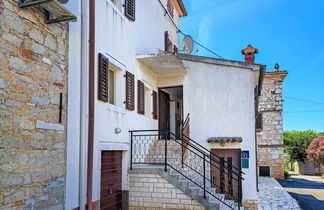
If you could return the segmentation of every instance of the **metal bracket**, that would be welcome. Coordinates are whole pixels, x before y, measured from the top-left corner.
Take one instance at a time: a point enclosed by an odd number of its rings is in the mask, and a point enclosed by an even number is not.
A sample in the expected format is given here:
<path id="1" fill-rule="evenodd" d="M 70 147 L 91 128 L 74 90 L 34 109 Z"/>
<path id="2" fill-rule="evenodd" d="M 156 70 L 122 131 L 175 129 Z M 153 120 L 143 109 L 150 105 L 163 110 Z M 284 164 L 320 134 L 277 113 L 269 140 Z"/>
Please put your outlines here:
<path id="1" fill-rule="evenodd" d="M 56 0 L 31 0 L 27 2 L 24 0 L 18 0 L 20 9 L 21 8 L 26 8 L 34 6 L 40 6 L 44 9 L 45 13 L 45 23 L 48 24 L 61 22 L 66 21 L 77 21 L 77 17 L 74 15 L 68 10 L 60 3 Z M 51 18 L 51 16 L 55 16 L 55 18 Z"/>
<path id="2" fill-rule="evenodd" d="M 45 8 L 45 23 L 48 24 L 61 22 L 68 21 L 73 21 L 73 22 L 77 20 L 77 17 L 73 15 L 64 17 L 62 17 L 51 19 L 51 13 L 47 10 Z"/>

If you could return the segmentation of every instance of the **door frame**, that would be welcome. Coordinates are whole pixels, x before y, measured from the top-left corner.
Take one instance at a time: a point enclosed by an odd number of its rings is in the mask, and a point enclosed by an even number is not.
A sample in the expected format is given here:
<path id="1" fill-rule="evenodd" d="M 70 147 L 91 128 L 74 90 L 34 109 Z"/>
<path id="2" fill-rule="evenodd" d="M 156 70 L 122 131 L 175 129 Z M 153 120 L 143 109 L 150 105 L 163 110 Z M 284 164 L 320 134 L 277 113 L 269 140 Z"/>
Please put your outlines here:
<path id="1" fill-rule="evenodd" d="M 162 131 L 161 126 L 162 128 L 161 123 L 162 118 L 161 115 L 161 103 L 160 98 L 161 92 L 164 92 L 162 93 L 168 95 L 168 98 L 169 102 L 170 102 L 170 96 L 169 94 L 162 90 L 162 89 L 166 89 L 164 88 L 158 88 L 158 105 L 159 103 L 158 108 L 159 117 L 158 124 L 158 130 Z M 167 119 L 168 119 L 167 121 L 167 125 L 166 125 L 168 132 L 170 129 L 170 103 L 169 103 L 169 106 L 167 106 L 168 114 Z M 164 128 L 163 130 L 165 130 Z"/>
<path id="2" fill-rule="evenodd" d="M 212 154 L 214 154 L 218 156 L 219 157 L 223 156 L 222 155 L 215 153 L 213 153 L 213 150 L 217 150 L 224 151 L 233 150 L 231 151 L 237 150 L 238 160 L 238 166 L 232 165 L 234 166 L 240 170 L 241 172 L 242 168 L 241 157 L 241 153 L 242 149 L 240 148 L 210 148 L 211 155 Z M 240 193 L 239 198 L 236 199 L 241 199 L 242 197 L 242 182 L 240 182 L 240 184 L 239 189 L 237 189 Z M 216 167 L 212 167 L 211 171 L 210 172 L 212 182 L 213 182 L 213 178 L 212 178 L 214 174 L 213 174 L 215 169 L 216 171 L 217 169 Z M 233 194 L 234 199 L 237 195 L 238 194 Z M 227 199 L 229 199 L 228 197 Z M 225 160 L 226 162 L 226 159 Z"/>
<path id="3" fill-rule="evenodd" d="M 165 89 L 180 88 L 182 88 L 183 91 L 183 85 L 176 85 L 178 86 L 174 86 L 160 87 L 158 89 L 158 95 L 160 91 L 162 91 L 166 93 L 167 94 L 169 94 L 164 91 L 162 90 Z M 167 130 L 170 130 L 170 111 L 169 114 L 169 123 L 168 127 L 169 129 Z M 182 115 L 181 117 L 183 118 L 183 101 L 182 104 L 182 111 L 181 115 Z M 158 113 L 161 113 L 159 112 L 160 110 L 160 106 L 158 106 Z M 158 127 L 160 131 L 160 121 L 157 123 L 159 123 Z M 158 104 L 159 105 L 160 105 L 159 101 Z M 159 100 L 159 95 L 158 98 Z M 159 118 L 160 120 L 160 115 Z"/>

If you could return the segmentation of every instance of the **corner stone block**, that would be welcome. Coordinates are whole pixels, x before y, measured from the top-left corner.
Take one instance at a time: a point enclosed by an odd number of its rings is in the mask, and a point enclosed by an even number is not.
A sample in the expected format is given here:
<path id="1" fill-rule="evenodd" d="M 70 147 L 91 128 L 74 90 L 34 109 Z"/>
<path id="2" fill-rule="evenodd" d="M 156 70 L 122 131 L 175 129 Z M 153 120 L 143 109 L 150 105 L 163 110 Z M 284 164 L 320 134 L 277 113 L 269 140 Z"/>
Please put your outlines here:
<path id="1" fill-rule="evenodd" d="M 36 128 L 40 128 L 50 130 L 64 131 L 64 125 L 61 124 L 47 123 L 46 122 L 41 120 L 37 120 L 36 124 Z"/>

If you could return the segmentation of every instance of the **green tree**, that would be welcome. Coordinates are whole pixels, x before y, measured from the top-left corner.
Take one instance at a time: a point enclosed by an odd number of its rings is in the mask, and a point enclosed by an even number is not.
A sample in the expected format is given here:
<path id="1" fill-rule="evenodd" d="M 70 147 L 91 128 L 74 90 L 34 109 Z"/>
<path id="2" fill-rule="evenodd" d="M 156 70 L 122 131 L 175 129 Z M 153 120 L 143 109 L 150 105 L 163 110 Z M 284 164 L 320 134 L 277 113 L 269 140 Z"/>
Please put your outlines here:
<path id="1" fill-rule="evenodd" d="M 291 162 L 300 161 L 304 162 L 304 160 L 306 157 L 306 150 L 308 146 L 312 140 L 313 139 L 319 136 L 321 134 L 311 130 L 301 131 L 291 130 L 293 131 L 285 131 L 283 136 L 285 148 L 285 153 L 289 155 L 289 161 Z"/>

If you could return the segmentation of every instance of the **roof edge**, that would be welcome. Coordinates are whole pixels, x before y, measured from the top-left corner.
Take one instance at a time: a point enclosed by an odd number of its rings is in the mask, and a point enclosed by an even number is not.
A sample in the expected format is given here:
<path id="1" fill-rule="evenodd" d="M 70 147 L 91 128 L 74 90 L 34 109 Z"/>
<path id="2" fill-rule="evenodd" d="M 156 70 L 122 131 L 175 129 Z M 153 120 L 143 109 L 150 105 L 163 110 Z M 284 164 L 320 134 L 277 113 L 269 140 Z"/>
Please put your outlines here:
<path id="1" fill-rule="evenodd" d="M 187 12 L 184 5 L 182 0 L 177 0 L 178 3 L 182 12 L 184 12 L 182 13 L 184 14 L 179 17 L 183 17 L 187 16 Z"/>
<path id="2" fill-rule="evenodd" d="M 179 59 L 200 62 L 204 63 L 217 64 L 221 65 L 239 67 L 244 68 L 248 68 L 254 70 L 260 70 L 260 67 L 265 66 L 261 64 L 249 63 L 240 61 L 224 59 L 208 57 L 204 56 L 191 55 L 180 53 L 176 54 Z"/>

